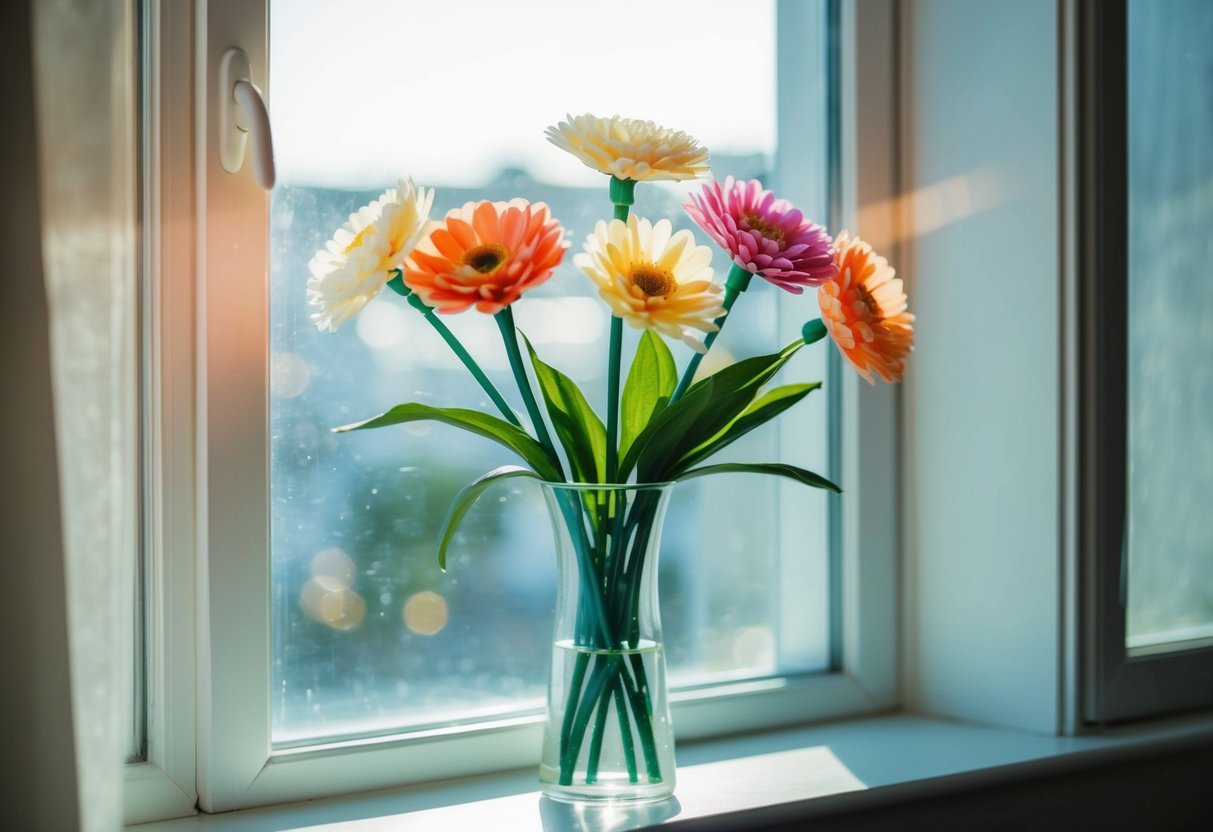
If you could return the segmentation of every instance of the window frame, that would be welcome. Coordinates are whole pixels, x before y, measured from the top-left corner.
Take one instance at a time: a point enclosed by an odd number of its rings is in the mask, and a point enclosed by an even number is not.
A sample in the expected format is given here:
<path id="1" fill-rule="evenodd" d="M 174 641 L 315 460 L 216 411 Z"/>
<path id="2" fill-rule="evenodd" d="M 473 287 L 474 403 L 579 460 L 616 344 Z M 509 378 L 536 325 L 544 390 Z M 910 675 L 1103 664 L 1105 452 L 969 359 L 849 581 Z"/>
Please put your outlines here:
<path id="1" fill-rule="evenodd" d="M 1128 48 L 1126 0 L 1078 3 L 1067 20 L 1074 58 L 1071 92 L 1074 123 L 1069 153 L 1074 175 L 1075 316 L 1076 321 L 1074 405 L 1079 430 L 1077 467 L 1079 504 L 1078 537 L 1081 588 L 1082 668 L 1081 719 L 1085 728 L 1213 705 L 1213 644 L 1132 655 L 1126 646 L 1128 482 Z"/>
<path id="2" fill-rule="evenodd" d="M 467 726 L 273 751 L 270 745 L 268 417 L 268 300 L 265 285 L 250 289 L 248 276 L 268 273 L 268 200 L 246 169 L 234 176 L 222 170 L 215 147 L 217 107 L 213 91 L 219 60 L 228 47 L 239 44 L 248 55 L 254 82 L 267 92 L 267 4 L 214 0 L 192 6 L 148 0 L 149 67 L 148 200 L 152 379 L 149 464 L 149 675 L 148 763 L 128 767 L 128 822 L 188 815 L 196 802 L 209 813 L 532 765 L 537 758 L 542 717 L 524 716 Z M 889 710 L 898 703 L 897 624 L 897 477 L 898 393 L 892 388 L 869 388 L 852 373 L 838 373 L 841 412 L 833 471 L 847 483 L 847 497 L 837 503 L 835 614 L 842 627 L 829 673 L 734 683 L 672 694 L 680 741 L 720 734 L 723 714 L 730 732 Z M 830 227 L 855 227 L 862 214 L 864 236 L 896 258 L 895 160 L 895 31 L 892 5 L 777 1 L 781 52 L 807 60 L 806 50 L 788 48 L 793 14 L 822 21 L 827 5 L 838 18 L 837 62 L 842 94 L 838 102 L 841 163 L 830 206 Z M 778 96 L 815 95 L 825 108 L 826 85 L 809 90 L 781 84 Z M 888 50 L 850 49 L 860 34 L 887 39 Z M 781 122 L 779 137 L 815 135 L 811 124 Z M 828 158 L 822 129 L 818 143 L 807 140 L 806 156 Z M 858 505 L 868 514 L 890 518 L 890 523 L 861 525 Z M 813 40 L 826 41 L 817 23 Z"/>
<path id="3" fill-rule="evenodd" d="M 189 4 L 148 0 L 140 8 L 142 135 L 141 364 L 144 379 L 142 435 L 142 556 L 145 760 L 125 767 L 125 816 L 129 824 L 193 814 L 197 802 L 195 721 L 194 430 L 194 227 L 192 105 L 192 43 L 194 11 Z"/>

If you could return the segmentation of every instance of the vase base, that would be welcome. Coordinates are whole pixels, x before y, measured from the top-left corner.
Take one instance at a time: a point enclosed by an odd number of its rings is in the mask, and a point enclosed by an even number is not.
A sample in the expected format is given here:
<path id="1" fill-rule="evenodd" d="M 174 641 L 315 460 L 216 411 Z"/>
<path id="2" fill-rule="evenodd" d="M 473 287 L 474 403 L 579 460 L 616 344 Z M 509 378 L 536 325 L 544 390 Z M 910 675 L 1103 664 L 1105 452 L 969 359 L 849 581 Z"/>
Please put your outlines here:
<path id="1" fill-rule="evenodd" d="M 550 799 L 561 802 L 578 804 L 591 803 L 599 804 L 614 803 L 636 804 L 657 802 L 669 798 L 674 792 L 674 782 L 642 783 L 633 783 L 626 780 L 621 782 L 615 781 L 562 785 L 546 780 L 541 776 L 540 782 L 543 795 Z"/>

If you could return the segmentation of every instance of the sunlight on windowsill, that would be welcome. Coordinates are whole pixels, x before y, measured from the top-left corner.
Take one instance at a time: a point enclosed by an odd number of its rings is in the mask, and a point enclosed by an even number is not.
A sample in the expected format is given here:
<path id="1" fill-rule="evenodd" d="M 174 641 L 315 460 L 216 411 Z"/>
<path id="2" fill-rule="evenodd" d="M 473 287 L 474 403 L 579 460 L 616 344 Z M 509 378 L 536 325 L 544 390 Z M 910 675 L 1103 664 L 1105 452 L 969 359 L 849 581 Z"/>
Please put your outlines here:
<path id="1" fill-rule="evenodd" d="M 679 749 L 678 785 L 673 799 L 630 807 L 565 805 L 540 796 L 532 770 L 349 797 L 292 804 L 129 827 L 130 832 L 186 832 L 224 830 L 247 832 L 364 832 L 401 829 L 417 832 L 457 829 L 538 830 L 545 832 L 613 832 L 696 819 L 792 811 L 799 817 L 838 807 L 835 798 L 851 802 L 864 799 L 855 793 L 898 785 L 913 785 L 939 793 L 972 786 L 971 773 L 1011 779 L 1042 771 L 1041 764 L 1071 763 L 1077 767 L 1106 759 L 1104 755 L 1135 746 L 1167 747 L 1173 743 L 1213 736 L 1213 713 L 1113 730 L 1099 736 L 1057 737 L 911 715 L 871 717 L 752 736 L 688 744 Z"/>

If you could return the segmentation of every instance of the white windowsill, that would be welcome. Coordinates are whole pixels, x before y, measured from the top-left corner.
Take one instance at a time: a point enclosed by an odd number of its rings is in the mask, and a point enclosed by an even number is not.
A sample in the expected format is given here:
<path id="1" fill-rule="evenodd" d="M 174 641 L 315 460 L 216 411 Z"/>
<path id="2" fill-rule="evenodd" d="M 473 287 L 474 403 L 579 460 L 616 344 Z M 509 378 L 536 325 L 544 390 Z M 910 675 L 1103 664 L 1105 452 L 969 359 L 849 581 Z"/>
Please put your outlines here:
<path id="1" fill-rule="evenodd" d="M 1207 715 L 1108 731 L 1103 735 L 1072 738 L 1046 736 L 911 715 L 874 717 L 748 737 L 690 744 L 679 750 L 678 782 L 675 799 L 636 807 L 576 807 L 541 799 L 532 770 L 421 787 L 214 815 L 203 815 L 131 827 L 136 832 L 183 832 L 238 829 L 242 832 L 367 832 L 384 829 L 433 830 L 470 829 L 614 832 L 662 823 L 765 810 L 817 799 L 822 810 L 829 808 L 829 797 L 864 791 L 876 794 L 884 787 L 915 784 L 935 792 L 973 786 L 972 774 L 995 779 L 1028 775 L 1046 766 L 1079 766 L 1120 750 L 1167 746 L 1198 736 L 1213 737 L 1213 715 Z M 807 814 L 814 806 L 797 807 Z"/>

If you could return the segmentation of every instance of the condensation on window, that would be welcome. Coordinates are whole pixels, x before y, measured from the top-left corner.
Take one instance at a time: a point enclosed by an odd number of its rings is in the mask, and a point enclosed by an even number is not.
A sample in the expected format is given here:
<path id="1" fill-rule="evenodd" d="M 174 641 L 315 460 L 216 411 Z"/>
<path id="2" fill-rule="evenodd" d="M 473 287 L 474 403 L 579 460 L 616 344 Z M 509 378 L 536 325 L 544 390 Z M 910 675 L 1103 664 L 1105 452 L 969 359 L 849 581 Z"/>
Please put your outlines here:
<path id="1" fill-rule="evenodd" d="M 1213 412 L 1213 99 L 1213 5 L 1203 0 L 1176 0 L 1166 3 L 1133 0 L 1128 4 L 1129 116 L 1129 485 L 1127 646 L 1149 648 L 1213 637 Z"/>
<path id="2" fill-rule="evenodd" d="M 271 4 L 271 96 L 282 182 L 271 195 L 271 509 L 274 743 L 279 746 L 486 718 L 541 707 L 549 656 L 556 573 L 551 528 L 539 489 L 529 482 L 495 487 L 470 514 L 456 535 L 445 574 L 436 560 L 437 533 L 451 498 L 470 479 L 515 459 L 502 447 L 445 426 L 425 423 L 338 435 L 330 428 L 372 416 L 404 401 L 494 410 L 446 345 L 402 299 L 386 291 L 335 334 L 315 329 L 305 295 L 309 258 L 350 215 L 404 175 L 436 191 L 434 217 L 469 200 L 522 198 L 546 202 L 569 232 L 570 252 L 554 277 L 516 304 L 516 321 L 544 358 L 577 380 L 600 413 L 604 399 L 608 311 L 571 260 L 596 221 L 610 217 L 605 180 L 543 140 L 543 128 L 584 109 L 650 118 L 672 127 L 705 130 L 716 176 L 769 179 L 775 151 L 773 2 L 746 6 L 752 34 L 747 73 L 734 73 L 736 5 L 720 2 L 673 5 L 621 2 L 610 15 L 589 4 L 534 2 L 506 17 L 455 3 L 418 6 L 358 0 L 334 20 L 330 5 L 299 2 Z M 824 654 L 793 668 L 778 667 L 778 485 L 767 478 L 719 477 L 678 486 L 670 511 L 660 563 L 661 603 L 672 682 L 677 685 L 825 667 Z M 746 296 L 712 360 L 771 351 L 779 346 L 773 288 L 764 286 Z M 521 412 L 493 320 L 471 311 L 444 319 Z M 694 228 L 681 207 L 689 187 L 653 183 L 638 189 L 634 213 Z M 726 459 L 776 460 L 774 435 L 758 431 L 730 450 Z M 681 26 L 636 23 L 656 15 L 683 19 Z M 333 29 L 347 20 L 378 21 L 374 28 Z M 729 265 L 721 254 L 714 265 L 722 275 Z"/>

